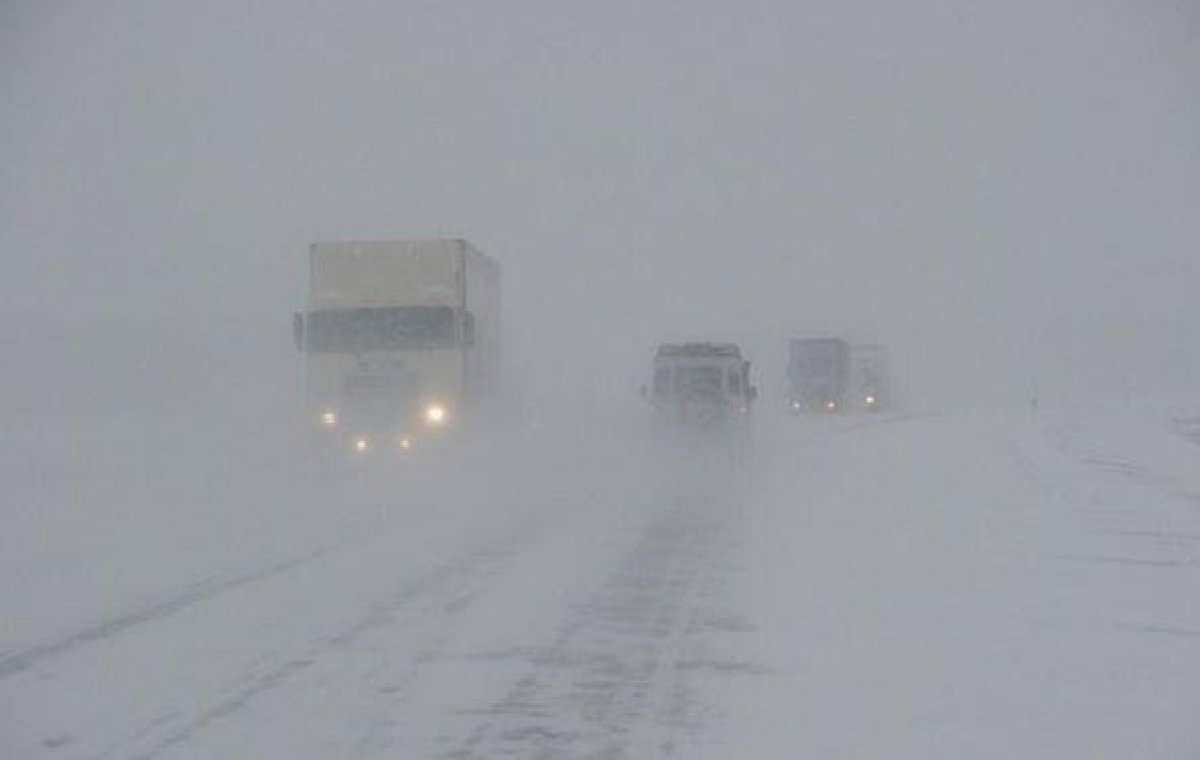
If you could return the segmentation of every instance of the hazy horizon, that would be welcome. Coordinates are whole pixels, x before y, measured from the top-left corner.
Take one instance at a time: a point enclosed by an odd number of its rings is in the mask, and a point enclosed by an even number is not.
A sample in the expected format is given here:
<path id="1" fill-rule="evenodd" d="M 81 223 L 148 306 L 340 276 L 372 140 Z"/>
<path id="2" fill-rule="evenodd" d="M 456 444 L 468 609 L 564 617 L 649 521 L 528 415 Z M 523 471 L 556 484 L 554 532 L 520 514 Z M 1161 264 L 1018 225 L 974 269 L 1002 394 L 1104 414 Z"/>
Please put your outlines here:
<path id="1" fill-rule="evenodd" d="M 786 337 L 821 330 L 889 343 L 913 397 L 957 403 L 1020 400 L 1036 386 L 1047 396 L 1190 393 L 1200 379 L 1196 350 L 1200 174 L 1200 8 L 1185 1 L 1137 4 L 1072 1 L 981 6 L 960 2 L 703 5 L 362 3 L 350 8 L 319 3 L 5 3 L 0 12 L 0 247 L 7 263 L 2 312 L 12 326 L 3 349 L 34 371 L 5 380 L 9 405 L 53 404 L 67 395 L 129 394 L 139 383 L 210 389 L 214 375 L 246 375 L 267 392 L 293 380 L 300 366 L 289 345 L 289 313 L 304 304 L 307 245 L 314 240 L 466 237 L 503 265 L 509 379 L 535 394 L 633 394 L 660 339 L 709 338 L 742 342 L 766 391 L 779 382 Z"/>

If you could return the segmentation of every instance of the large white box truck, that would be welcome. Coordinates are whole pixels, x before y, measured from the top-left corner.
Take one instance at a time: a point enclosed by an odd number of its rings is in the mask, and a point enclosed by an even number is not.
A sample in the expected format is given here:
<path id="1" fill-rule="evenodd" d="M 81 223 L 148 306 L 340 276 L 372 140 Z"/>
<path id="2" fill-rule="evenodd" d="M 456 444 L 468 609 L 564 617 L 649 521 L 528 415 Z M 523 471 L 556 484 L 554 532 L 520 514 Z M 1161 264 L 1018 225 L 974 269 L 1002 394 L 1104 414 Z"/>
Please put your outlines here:
<path id="1" fill-rule="evenodd" d="M 494 402 L 498 390 L 500 350 L 500 274 L 498 264 L 462 239 L 408 241 L 316 243 L 310 249 L 310 286 L 307 308 L 294 316 L 294 340 L 306 359 L 306 393 L 311 421 L 326 439 L 347 450 L 363 455 L 386 447 L 403 451 L 421 446 L 478 420 Z"/>

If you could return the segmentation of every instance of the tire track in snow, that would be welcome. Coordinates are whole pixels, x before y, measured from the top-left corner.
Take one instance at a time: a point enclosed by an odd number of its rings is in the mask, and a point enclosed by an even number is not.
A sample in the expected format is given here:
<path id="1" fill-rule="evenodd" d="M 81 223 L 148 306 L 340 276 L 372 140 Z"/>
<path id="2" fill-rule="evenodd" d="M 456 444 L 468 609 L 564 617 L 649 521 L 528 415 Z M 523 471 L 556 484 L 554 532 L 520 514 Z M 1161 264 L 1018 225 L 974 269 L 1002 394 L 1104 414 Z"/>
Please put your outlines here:
<path id="1" fill-rule="evenodd" d="M 113 747 L 98 754 L 95 758 L 127 757 L 133 760 L 152 760 L 179 746 L 185 745 L 213 724 L 234 716 L 256 699 L 287 684 L 329 656 L 349 649 L 369 633 L 395 624 L 403 611 L 412 604 L 430 600 L 446 599 L 446 603 L 441 606 L 446 615 L 438 629 L 443 629 L 464 611 L 479 593 L 484 583 L 506 561 L 517 555 L 521 546 L 530 539 L 526 537 L 486 544 L 429 571 L 398 589 L 388 600 L 374 606 L 369 613 L 337 633 L 321 639 L 304 651 L 260 672 L 247 675 L 221 690 L 221 695 L 180 721 L 174 716 L 153 720 Z M 428 649 L 417 651 L 412 657 L 419 659 L 429 656 Z M 148 744 L 139 750 L 130 748 Z"/>
<path id="2" fill-rule="evenodd" d="M 498 701 L 482 709 L 464 710 L 461 714 L 473 718 L 475 725 L 442 741 L 453 746 L 438 756 L 451 760 L 503 757 L 648 757 L 663 751 L 677 693 L 676 684 L 682 665 L 685 640 L 697 611 L 697 597 L 720 531 L 712 504 L 677 505 L 648 528 L 647 535 L 629 554 L 619 570 L 559 635 L 540 650 L 515 652 L 530 668 Z"/>
<path id="3" fill-rule="evenodd" d="M 337 549 L 344 548 L 345 544 L 323 547 L 261 569 L 223 579 L 208 579 L 191 585 L 161 601 L 112 617 L 55 639 L 0 658 L 0 681 L 27 670 L 43 662 L 65 654 L 83 646 L 107 640 L 138 627 L 164 619 L 195 605 L 223 594 L 279 575 L 322 558 Z"/>

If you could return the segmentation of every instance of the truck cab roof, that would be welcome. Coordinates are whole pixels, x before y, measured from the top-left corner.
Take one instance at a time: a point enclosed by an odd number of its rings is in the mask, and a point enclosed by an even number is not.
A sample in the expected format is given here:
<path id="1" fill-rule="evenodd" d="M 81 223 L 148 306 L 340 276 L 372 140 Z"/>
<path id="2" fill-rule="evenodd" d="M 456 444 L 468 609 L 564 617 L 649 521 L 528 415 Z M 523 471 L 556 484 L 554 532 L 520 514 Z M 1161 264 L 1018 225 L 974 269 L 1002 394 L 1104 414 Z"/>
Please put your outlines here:
<path id="1" fill-rule="evenodd" d="M 696 342 L 698 343 L 668 344 L 663 344 L 658 347 L 656 354 L 656 359 L 672 357 L 703 358 L 728 358 L 741 359 L 741 350 L 736 344 L 726 343 Z"/>

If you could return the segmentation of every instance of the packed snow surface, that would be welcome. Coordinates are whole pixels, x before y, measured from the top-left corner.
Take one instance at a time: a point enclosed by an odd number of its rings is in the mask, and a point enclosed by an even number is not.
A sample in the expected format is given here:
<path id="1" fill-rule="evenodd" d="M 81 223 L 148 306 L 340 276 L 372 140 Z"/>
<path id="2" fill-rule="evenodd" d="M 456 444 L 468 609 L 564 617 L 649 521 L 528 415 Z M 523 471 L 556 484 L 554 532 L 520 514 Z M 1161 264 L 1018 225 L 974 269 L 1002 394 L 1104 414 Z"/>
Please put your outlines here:
<path id="1" fill-rule="evenodd" d="M 349 463 L 321 462 L 259 440 L 226 447 L 197 420 L 75 419 L 17 428 L 6 445 L 0 569 L 0 756 L 10 758 L 765 758 L 1062 759 L 1200 757 L 1200 446 L 1188 438 L 1195 418 L 1099 409 L 1069 412 L 898 414 L 776 419 L 760 413 L 753 457 L 731 458 L 704 447 L 668 451 L 633 422 L 530 426 L 452 456 Z"/>

